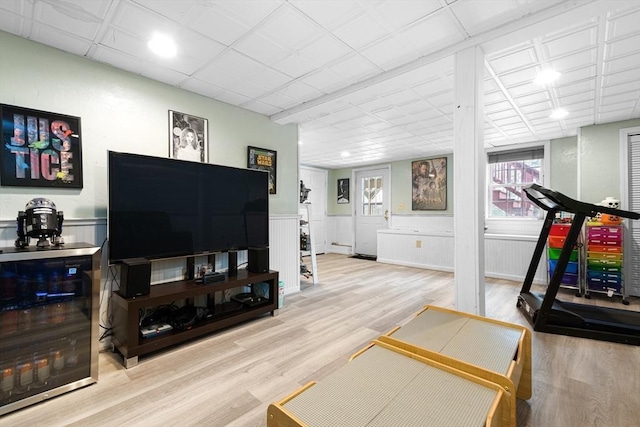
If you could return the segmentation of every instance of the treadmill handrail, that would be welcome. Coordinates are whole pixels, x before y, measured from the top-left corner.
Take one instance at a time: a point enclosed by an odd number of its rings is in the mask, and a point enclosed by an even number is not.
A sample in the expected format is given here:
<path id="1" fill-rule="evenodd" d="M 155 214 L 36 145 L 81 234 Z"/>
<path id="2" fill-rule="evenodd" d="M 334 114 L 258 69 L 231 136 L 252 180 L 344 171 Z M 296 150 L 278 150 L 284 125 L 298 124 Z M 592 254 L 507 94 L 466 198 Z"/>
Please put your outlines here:
<path id="1" fill-rule="evenodd" d="M 583 214 L 590 217 L 594 217 L 599 213 L 605 213 L 621 217 L 633 219 L 640 219 L 640 213 L 611 208 L 575 200 L 561 193 L 541 186 L 537 184 L 533 184 L 523 189 L 530 200 L 546 211 L 553 210 L 563 211 L 576 214 Z"/>

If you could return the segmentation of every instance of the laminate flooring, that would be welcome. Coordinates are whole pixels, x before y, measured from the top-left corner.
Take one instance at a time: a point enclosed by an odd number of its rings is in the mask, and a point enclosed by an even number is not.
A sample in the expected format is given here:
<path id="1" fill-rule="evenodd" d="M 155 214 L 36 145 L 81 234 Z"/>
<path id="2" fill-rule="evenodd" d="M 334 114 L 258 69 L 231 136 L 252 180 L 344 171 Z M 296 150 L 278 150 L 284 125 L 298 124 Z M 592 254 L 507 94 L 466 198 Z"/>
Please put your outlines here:
<path id="1" fill-rule="evenodd" d="M 335 254 L 318 255 L 318 267 L 321 283 L 312 286 L 304 285 L 302 292 L 285 296 L 285 305 L 274 318 L 268 315 L 193 341 L 140 358 L 138 366 L 125 370 L 120 354 L 108 352 L 100 353 L 98 383 L 9 414 L 0 419 L 0 426 L 256 426 L 266 426 L 266 410 L 269 403 L 280 400 L 311 380 L 319 380 L 347 362 L 349 356 L 392 327 L 406 323 L 425 303 L 454 309 L 454 279 L 451 273 L 384 264 Z M 640 347 L 549 334 L 533 333 L 533 398 L 517 404 L 518 426 L 557 427 L 589 426 L 622 427 L 637 425 L 640 418 Z M 529 326 L 515 306 L 521 283 L 486 279 L 486 316 Z M 584 300 L 565 290 L 561 299 L 622 307 L 620 302 L 601 297 Z M 640 311 L 640 297 L 624 308 Z"/>

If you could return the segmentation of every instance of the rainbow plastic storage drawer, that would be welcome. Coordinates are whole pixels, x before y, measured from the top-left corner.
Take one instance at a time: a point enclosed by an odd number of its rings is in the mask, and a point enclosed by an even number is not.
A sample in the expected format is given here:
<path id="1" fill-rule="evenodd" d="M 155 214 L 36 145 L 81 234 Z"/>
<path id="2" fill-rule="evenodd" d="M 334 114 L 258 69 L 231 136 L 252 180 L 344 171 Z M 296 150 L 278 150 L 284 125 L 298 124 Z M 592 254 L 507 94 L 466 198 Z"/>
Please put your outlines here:
<path id="1" fill-rule="evenodd" d="M 502 387 L 487 380 L 375 340 L 371 345 L 355 354 L 350 361 L 318 382 L 311 382 L 279 402 L 270 404 L 267 413 L 267 427 L 345 427 L 349 426 L 374 427 L 392 426 L 415 427 L 507 426 L 516 426 L 511 417 L 510 400 Z"/>
<path id="2" fill-rule="evenodd" d="M 588 270 L 587 273 L 587 285 L 590 290 L 601 291 L 606 292 L 612 290 L 619 293 L 621 291 L 622 281 L 622 277 L 620 273 L 600 271 Z"/>

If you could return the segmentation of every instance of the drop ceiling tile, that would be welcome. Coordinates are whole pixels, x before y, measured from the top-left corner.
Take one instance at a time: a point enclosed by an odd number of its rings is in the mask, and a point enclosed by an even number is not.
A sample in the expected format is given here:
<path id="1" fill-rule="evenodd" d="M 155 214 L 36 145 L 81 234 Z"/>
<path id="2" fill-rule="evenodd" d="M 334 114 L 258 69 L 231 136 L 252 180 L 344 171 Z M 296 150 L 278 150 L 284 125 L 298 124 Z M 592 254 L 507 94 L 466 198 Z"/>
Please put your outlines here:
<path id="1" fill-rule="evenodd" d="M 404 114 L 409 115 L 419 114 L 423 112 L 432 109 L 427 103 L 422 100 L 415 100 L 408 103 L 399 106 L 396 108 Z"/>
<path id="2" fill-rule="evenodd" d="M 640 22 L 640 11 L 636 2 L 634 8 L 619 15 L 609 20 L 607 28 L 607 40 L 625 36 L 637 32 Z"/>
<path id="3" fill-rule="evenodd" d="M 200 33 L 228 47 L 250 30 L 249 26 L 224 13 L 223 9 L 217 8 L 210 4 L 202 2 L 198 2 L 196 7 L 191 10 L 186 21 L 191 29 Z M 158 4 L 162 4 L 165 2 L 149 1 L 151 3 Z M 181 1 L 174 3 L 184 3 Z"/>
<path id="4" fill-rule="evenodd" d="M 485 92 L 484 96 L 484 100 L 485 106 L 491 105 L 492 104 L 499 103 L 506 100 L 506 98 L 503 93 L 499 91 L 494 91 L 496 92 L 491 92 L 489 93 Z"/>
<path id="5" fill-rule="evenodd" d="M 499 87 L 493 79 L 494 78 L 488 78 L 490 79 L 485 79 L 484 84 L 484 89 L 485 93 L 496 91 L 498 91 Z"/>
<path id="6" fill-rule="evenodd" d="M 448 87 L 443 87 L 442 83 L 440 79 L 435 78 L 424 83 L 413 87 L 413 89 L 420 95 L 428 99 L 430 97 L 445 92 L 449 92 L 452 90 Z"/>
<path id="7" fill-rule="evenodd" d="M 12 3 L 6 3 L 0 2 L 0 27 L 3 31 L 23 37 L 28 36 L 25 32 L 26 20 L 22 17 L 4 9 L 5 6 Z M 31 20 L 28 20 L 30 29 Z"/>
<path id="8" fill-rule="evenodd" d="M 590 27 L 581 29 L 554 39 L 543 42 L 542 45 L 549 59 L 550 59 L 570 54 L 576 51 L 588 48 L 597 43 L 598 27 L 592 24 Z"/>
<path id="9" fill-rule="evenodd" d="M 622 93 L 630 93 L 637 92 L 640 88 L 640 79 L 628 82 L 620 85 L 603 87 L 602 92 L 602 97 L 607 96 L 616 95 Z"/>
<path id="10" fill-rule="evenodd" d="M 313 0 L 292 0 L 291 3 L 305 14 L 325 28 L 330 30 L 339 26 L 348 21 L 357 13 L 362 10 L 359 1 L 351 0 L 325 0 L 321 1 Z"/>
<path id="11" fill-rule="evenodd" d="M 631 109 L 634 107 L 640 98 L 640 91 L 636 90 L 631 92 L 623 93 L 611 96 L 603 96 L 601 104 L 600 109 L 603 110 L 610 105 L 625 104 L 625 106 Z"/>
<path id="12" fill-rule="evenodd" d="M 595 90 L 596 84 L 595 79 L 591 79 L 584 81 L 580 82 L 561 86 L 557 89 L 557 92 L 561 97 L 575 94 L 587 91 Z"/>
<path id="13" fill-rule="evenodd" d="M 580 52 L 551 60 L 550 63 L 556 71 L 564 72 L 575 69 L 595 64 L 597 59 L 597 46 Z"/>
<path id="14" fill-rule="evenodd" d="M 523 97 L 527 95 L 534 95 L 547 92 L 546 89 L 532 82 L 518 85 L 507 88 L 508 93 L 518 102 L 517 98 Z"/>
<path id="15" fill-rule="evenodd" d="M 334 34 L 353 49 L 359 49 L 390 33 L 369 13 L 365 12 L 359 16 L 355 17 L 349 22 L 334 31 Z"/>
<path id="16" fill-rule="evenodd" d="M 598 114 L 597 123 L 598 124 L 608 123 L 618 121 L 627 120 L 632 118 L 629 113 L 629 110 L 625 109 L 621 109 L 623 110 L 614 111 L 603 113 Z"/>
<path id="17" fill-rule="evenodd" d="M 605 53 L 604 57 L 606 61 L 607 60 L 612 58 L 619 57 L 634 53 L 640 51 L 640 33 L 609 43 L 605 44 Z"/>
<path id="18" fill-rule="evenodd" d="M 344 82 L 342 86 L 347 86 L 349 82 L 356 82 L 362 80 L 367 77 L 377 74 L 380 70 L 360 55 L 353 55 L 326 68 L 334 74 L 341 77 L 339 78 Z"/>
<path id="19" fill-rule="evenodd" d="M 587 79 L 592 79 L 596 77 L 597 73 L 597 68 L 596 64 L 592 64 L 587 66 L 564 72 L 560 77 L 558 85 L 562 85 Z"/>
<path id="20" fill-rule="evenodd" d="M 159 81 L 173 86 L 177 86 L 184 81 L 188 77 L 183 74 L 179 72 L 163 67 L 145 67 L 140 74 L 144 76 L 153 80 Z"/>
<path id="21" fill-rule="evenodd" d="M 222 9 L 226 14 L 249 27 L 253 27 L 262 21 L 285 2 L 278 0 L 262 0 L 258 1 L 215 1 L 215 7 Z"/>
<path id="22" fill-rule="evenodd" d="M 454 44 L 464 40 L 464 36 L 459 32 L 458 28 L 452 21 L 446 11 L 439 11 L 419 21 L 396 33 L 399 40 L 412 46 L 418 53 L 429 52 L 441 47 Z"/>
<path id="23" fill-rule="evenodd" d="M 289 108 L 295 104 L 295 99 L 291 98 L 280 93 L 272 93 L 264 96 L 259 99 L 261 101 L 268 104 L 279 108 L 283 110 Z"/>
<path id="24" fill-rule="evenodd" d="M 256 33 L 250 33 L 234 44 L 233 48 L 238 51 L 266 65 L 272 65 L 285 58 L 292 53 L 291 51 Z"/>
<path id="25" fill-rule="evenodd" d="M 587 91 L 572 95 L 559 97 L 558 98 L 560 105 L 564 106 L 569 105 L 580 102 L 587 101 L 591 100 L 592 102 L 595 98 L 595 91 Z"/>
<path id="26" fill-rule="evenodd" d="M 317 25 L 311 20 L 294 8 L 289 6 L 285 3 L 267 18 L 261 25 L 258 32 L 282 46 L 294 50 L 306 45 L 320 36 L 321 32 Z"/>
<path id="27" fill-rule="evenodd" d="M 299 53 L 307 58 L 309 62 L 313 64 L 317 67 L 321 67 L 346 55 L 353 51 L 336 38 L 329 35 L 322 35 L 310 44 L 298 51 Z"/>
<path id="28" fill-rule="evenodd" d="M 315 70 L 316 68 L 309 60 L 296 53 L 292 53 L 274 64 L 272 67 L 293 78 L 297 78 L 302 76 Z M 335 85 L 335 76 L 333 82 Z"/>
<path id="29" fill-rule="evenodd" d="M 524 126 L 522 121 L 520 117 L 518 116 L 512 116 L 508 117 L 499 119 L 494 119 L 492 118 L 494 124 L 499 127 L 503 130 L 507 130 L 515 124 L 517 124 L 519 128 L 520 127 Z"/>
<path id="30" fill-rule="evenodd" d="M 640 53 L 636 53 L 622 57 L 605 61 L 604 66 L 604 73 L 609 74 L 624 71 L 630 69 L 640 69 Z"/>
<path id="31" fill-rule="evenodd" d="M 268 116 L 272 115 L 282 110 L 281 109 L 257 100 L 254 100 L 241 105 L 242 107 L 255 112 L 261 114 Z"/>
<path id="32" fill-rule="evenodd" d="M 401 64 L 409 62 L 413 59 L 413 51 L 405 44 L 400 42 L 393 37 L 388 37 L 380 41 L 372 44 L 371 46 L 362 50 L 362 55 L 380 68 L 387 70 L 391 69 Z"/>
<path id="33" fill-rule="evenodd" d="M 514 115 L 516 114 L 511 103 L 507 101 L 486 105 L 486 103 L 484 109 L 485 114 L 491 115 L 493 117 L 494 113 L 503 112 L 508 109 L 510 115 Z"/>
<path id="34" fill-rule="evenodd" d="M 394 108 L 387 108 L 382 110 L 378 110 L 372 113 L 374 116 L 380 119 L 384 120 L 388 120 L 388 119 L 400 117 L 403 114 Z"/>
<path id="35" fill-rule="evenodd" d="M 193 92 L 198 93 L 214 98 L 220 93 L 224 92 L 224 89 L 220 87 L 211 84 L 194 78 L 189 78 L 182 82 L 180 86 L 185 89 Z"/>
<path id="36" fill-rule="evenodd" d="M 161 32 L 166 35 L 175 37 L 181 31 L 178 24 L 163 16 L 153 12 L 135 3 L 127 2 L 120 2 L 111 21 L 113 26 L 138 38 L 145 41 L 149 40 L 154 33 Z"/>
<path id="37" fill-rule="evenodd" d="M 269 91 L 275 90 L 290 82 L 291 78 L 282 73 L 267 67 L 262 67 L 261 70 L 250 78 L 250 82 L 264 88 Z"/>
<path id="38" fill-rule="evenodd" d="M 211 63 L 211 66 L 224 71 L 229 74 L 233 75 L 238 79 L 248 79 L 260 73 L 265 69 L 264 65 L 242 54 L 231 49 L 228 49 Z"/>
<path id="39" fill-rule="evenodd" d="M 610 86 L 614 86 L 622 84 L 629 82 L 635 82 L 640 81 L 640 69 L 631 69 L 616 73 L 612 73 L 604 75 L 603 80 L 603 86 L 607 87 Z"/>
<path id="40" fill-rule="evenodd" d="M 396 30 L 401 28 L 427 16 L 437 10 L 443 8 L 438 0 L 422 0 L 418 2 L 411 0 L 394 0 L 392 1 L 384 1 L 375 6 L 374 10 L 377 16 L 383 19 L 389 25 L 392 30 Z"/>
<path id="41" fill-rule="evenodd" d="M 454 96 L 453 91 L 449 91 L 440 94 L 429 96 L 426 100 L 431 104 L 437 107 L 448 105 L 453 105 L 454 101 Z"/>
<path id="42" fill-rule="evenodd" d="M 388 105 L 392 105 L 397 106 L 417 101 L 420 98 L 412 91 L 408 90 L 399 90 L 396 92 L 390 93 L 380 97 L 382 101 Z"/>
<path id="43" fill-rule="evenodd" d="M 513 52 L 509 52 L 501 56 L 493 55 L 488 59 L 489 64 L 496 74 L 500 75 L 507 72 L 526 67 L 530 67 L 535 65 L 539 62 L 534 47 L 527 46 L 521 50 Z"/>
<path id="44" fill-rule="evenodd" d="M 246 79 L 239 79 L 229 85 L 225 86 L 225 89 L 233 91 L 235 93 L 242 95 L 251 99 L 257 98 L 265 94 L 267 91 L 266 89 L 260 86 L 254 84 Z M 291 106 L 294 102 L 290 102 L 287 106 Z"/>
<path id="45" fill-rule="evenodd" d="M 39 25 L 32 30 L 31 39 L 43 44 L 52 44 L 57 48 L 77 55 L 84 56 L 87 54 L 92 45 L 91 41 L 81 37 L 67 33 L 59 29 L 55 29 L 44 25 Z"/>
<path id="46" fill-rule="evenodd" d="M 520 69 L 520 70 L 500 75 L 500 80 L 504 86 L 508 87 L 520 84 L 531 83 L 536 77 L 538 73 L 538 67 L 530 67 L 528 68 Z"/>
<path id="47" fill-rule="evenodd" d="M 506 1 L 492 2 L 488 5 L 486 2 L 474 1 L 458 1 L 451 6 L 451 9 L 466 31 L 471 35 L 475 35 L 484 30 L 509 21 L 519 16 L 516 2 Z"/>
<path id="48" fill-rule="evenodd" d="M 108 10 L 109 4 L 105 2 L 90 2 L 75 0 L 68 0 L 64 2 L 49 2 L 41 1 L 35 3 L 34 14 L 34 19 L 50 26 L 92 41 L 98 32 Z"/>

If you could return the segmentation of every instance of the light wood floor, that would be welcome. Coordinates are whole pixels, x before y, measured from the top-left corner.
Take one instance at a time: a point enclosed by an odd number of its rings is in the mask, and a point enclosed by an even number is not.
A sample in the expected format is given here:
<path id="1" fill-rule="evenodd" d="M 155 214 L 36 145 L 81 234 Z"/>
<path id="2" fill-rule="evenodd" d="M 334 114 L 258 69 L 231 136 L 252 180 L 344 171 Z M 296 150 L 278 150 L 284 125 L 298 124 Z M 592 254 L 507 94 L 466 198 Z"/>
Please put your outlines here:
<path id="1" fill-rule="evenodd" d="M 453 308 L 453 276 L 448 273 L 384 264 L 330 254 L 317 257 L 320 283 L 285 298 L 285 306 L 276 317 L 266 316 L 208 337 L 142 358 L 138 366 L 125 371 L 118 354 L 101 353 L 98 383 L 5 416 L 0 421 L 1 426 L 53 426 L 66 425 L 89 426 L 265 426 L 267 405 L 288 395 L 311 380 L 319 380 L 346 362 L 349 356 L 373 339 L 395 326 L 405 324 L 425 303 Z M 533 333 L 533 397 L 528 401 L 518 401 L 518 426 L 557 427 L 589 426 L 620 427 L 636 425 L 640 416 L 640 347 L 554 335 Z M 487 279 L 486 316 L 529 326 L 514 305 L 521 283 Z M 584 300 L 598 304 L 612 304 L 604 298 Z M 629 308 L 640 311 L 640 299 L 635 299 Z M 561 298 L 572 299 L 571 292 Z"/>

